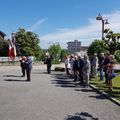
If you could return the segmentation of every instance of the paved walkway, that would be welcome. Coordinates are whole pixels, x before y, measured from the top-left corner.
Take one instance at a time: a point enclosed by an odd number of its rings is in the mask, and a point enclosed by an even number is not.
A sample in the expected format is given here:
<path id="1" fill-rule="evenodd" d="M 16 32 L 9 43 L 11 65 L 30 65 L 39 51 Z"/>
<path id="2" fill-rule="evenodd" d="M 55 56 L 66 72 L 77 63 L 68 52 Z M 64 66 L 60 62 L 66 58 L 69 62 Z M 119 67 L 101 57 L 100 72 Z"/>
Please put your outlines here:
<path id="1" fill-rule="evenodd" d="M 35 66 L 33 67 L 32 76 L 32 80 L 31 82 L 27 82 L 23 81 L 27 78 L 23 78 L 19 77 L 21 75 L 21 71 L 19 66 L 12 66 L 14 67 L 6 66 L 0 66 L 0 120 L 120 120 L 120 107 L 115 104 L 98 93 L 90 88 L 83 88 L 82 86 L 76 85 L 72 82 L 72 78 L 71 80 L 68 76 L 66 76 L 64 72 L 54 72 L 53 70 L 51 75 L 46 74 L 46 68 L 45 64 L 40 66 Z"/>

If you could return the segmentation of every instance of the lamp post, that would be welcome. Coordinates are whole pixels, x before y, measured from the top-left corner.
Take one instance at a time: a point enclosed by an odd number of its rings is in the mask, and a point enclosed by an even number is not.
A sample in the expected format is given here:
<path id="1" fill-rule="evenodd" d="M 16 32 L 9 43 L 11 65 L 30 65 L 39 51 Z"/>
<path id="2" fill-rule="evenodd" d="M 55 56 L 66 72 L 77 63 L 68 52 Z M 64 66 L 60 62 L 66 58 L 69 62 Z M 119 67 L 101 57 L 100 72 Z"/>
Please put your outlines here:
<path id="1" fill-rule="evenodd" d="M 109 24 L 108 21 L 108 19 L 103 19 L 103 18 L 100 13 L 99 13 L 97 17 L 96 16 L 96 20 L 99 20 L 100 21 L 101 19 L 102 23 L 102 40 L 104 40 L 104 26 L 105 24 Z"/>

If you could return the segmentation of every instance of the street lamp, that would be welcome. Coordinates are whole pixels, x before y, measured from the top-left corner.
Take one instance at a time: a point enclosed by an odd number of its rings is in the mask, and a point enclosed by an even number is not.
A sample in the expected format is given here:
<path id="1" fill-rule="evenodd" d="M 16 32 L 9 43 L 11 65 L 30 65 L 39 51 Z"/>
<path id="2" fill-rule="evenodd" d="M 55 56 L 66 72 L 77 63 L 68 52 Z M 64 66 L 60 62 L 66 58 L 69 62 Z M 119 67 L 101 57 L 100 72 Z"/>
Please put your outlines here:
<path id="1" fill-rule="evenodd" d="M 105 24 L 109 24 L 108 21 L 108 19 L 103 19 L 103 18 L 100 13 L 99 13 L 97 17 L 96 16 L 96 20 L 99 20 L 100 21 L 101 19 L 102 23 L 102 40 L 104 40 L 104 26 Z"/>

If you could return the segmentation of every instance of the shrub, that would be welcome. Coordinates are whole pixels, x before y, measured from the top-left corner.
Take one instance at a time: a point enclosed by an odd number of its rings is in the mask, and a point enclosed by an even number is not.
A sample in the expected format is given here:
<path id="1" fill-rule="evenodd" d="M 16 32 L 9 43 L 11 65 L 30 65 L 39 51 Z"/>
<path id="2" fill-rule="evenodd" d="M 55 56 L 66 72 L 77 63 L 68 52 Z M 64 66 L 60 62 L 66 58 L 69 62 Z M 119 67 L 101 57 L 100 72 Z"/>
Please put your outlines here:
<path id="1" fill-rule="evenodd" d="M 64 72 L 65 70 L 65 68 L 63 67 L 55 67 L 54 71 L 59 71 Z"/>

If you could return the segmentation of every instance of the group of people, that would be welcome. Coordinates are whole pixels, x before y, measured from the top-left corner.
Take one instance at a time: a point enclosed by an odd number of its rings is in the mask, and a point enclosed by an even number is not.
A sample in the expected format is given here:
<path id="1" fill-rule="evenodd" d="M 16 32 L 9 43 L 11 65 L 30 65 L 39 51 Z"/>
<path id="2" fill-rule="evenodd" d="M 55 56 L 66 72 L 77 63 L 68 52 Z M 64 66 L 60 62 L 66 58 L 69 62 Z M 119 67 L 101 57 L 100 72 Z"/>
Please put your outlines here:
<path id="1" fill-rule="evenodd" d="M 20 62 L 20 64 L 22 72 L 22 76 L 20 77 L 25 77 L 26 74 L 27 77 L 26 81 L 31 81 L 31 75 L 32 63 L 32 59 L 27 56 L 21 56 L 21 59 L 19 60 Z"/>
<path id="2" fill-rule="evenodd" d="M 90 63 L 88 55 L 84 55 L 84 58 L 83 58 L 79 56 L 76 56 L 72 55 L 70 56 L 66 56 L 65 58 L 65 62 L 66 74 L 70 74 L 73 78 L 74 76 L 74 81 L 80 81 L 80 85 L 81 84 L 85 83 L 85 85 L 87 88 L 89 84 L 89 80 L 90 68 Z"/>
<path id="3" fill-rule="evenodd" d="M 90 76 L 95 78 L 98 79 L 98 72 L 99 70 L 100 78 L 101 81 L 104 80 L 104 75 L 105 77 L 105 83 L 109 85 L 109 89 L 112 90 L 112 80 L 115 76 L 114 69 L 115 63 L 114 59 L 114 55 L 111 55 L 107 53 L 108 54 L 100 53 L 99 57 L 97 54 L 97 53 L 94 53 L 92 57 L 89 58 L 88 55 L 84 55 L 84 57 L 76 56 L 72 55 L 70 56 L 66 56 L 65 58 L 65 62 L 66 74 L 69 74 L 74 77 L 74 81 L 80 81 L 80 83 L 84 83 L 87 87 L 89 84 L 89 78 Z"/>

